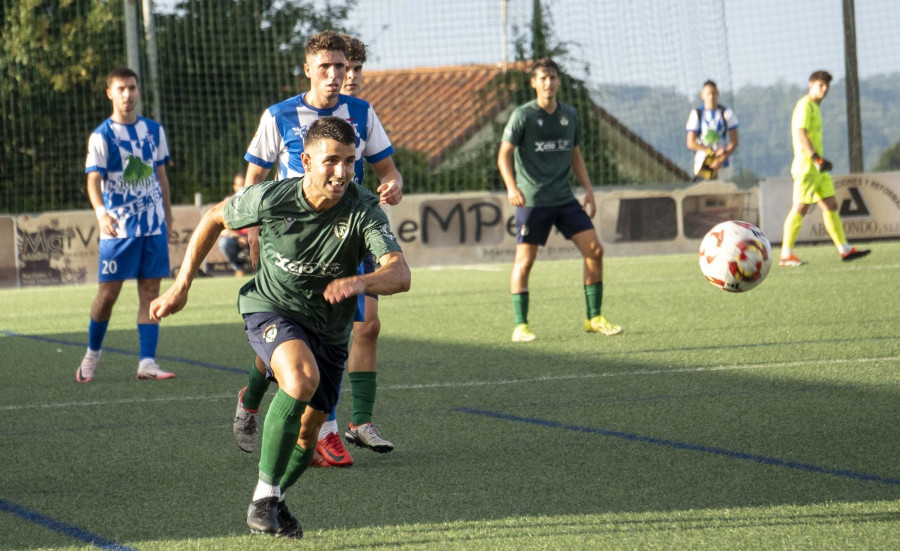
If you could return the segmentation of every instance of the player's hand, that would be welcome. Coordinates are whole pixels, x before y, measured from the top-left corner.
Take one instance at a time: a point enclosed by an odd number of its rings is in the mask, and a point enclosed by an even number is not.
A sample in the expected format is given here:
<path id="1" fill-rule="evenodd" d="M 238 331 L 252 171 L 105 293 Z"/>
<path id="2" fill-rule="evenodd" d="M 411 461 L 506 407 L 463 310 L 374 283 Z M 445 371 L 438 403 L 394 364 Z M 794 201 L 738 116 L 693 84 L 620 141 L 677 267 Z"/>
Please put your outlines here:
<path id="1" fill-rule="evenodd" d="M 524 195 L 521 190 L 517 186 L 512 190 L 508 190 L 508 197 L 510 204 L 514 207 L 526 207 L 526 200 Z"/>
<path id="2" fill-rule="evenodd" d="M 816 154 L 812 158 L 819 172 L 829 172 L 834 168 L 831 162 L 821 157 Z"/>
<path id="3" fill-rule="evenodd" d="M 395 205 L 399 204 L 402 199 L 402 189 L 398 186 L 396 181 L 390 181 L 381 184 L 376 190 L 380 197 L 380 204 Z"/>
<path id="4" fill-rule="evenodd" d="M 592 191 L 587 193 L 586 193 L 583 204 L 583 208 L 590 219 L 596 215 L 596 204 L 594 195 Z"/>
<path id="5" fill-rule="evenodd" d="M 98 222 L 101 233 L 114 237 L 118 237 L 118 224 L 115 218 L 107 213 L 98 218 Z"/>
<path id="6" fill-rule="evenodd" d="M 331 304 L 335 304 L 354 296 L 357 296 L 365 292 L 365 285 L 361 278 L 356 275 L 351 277 L 336 279 L 329 283 L 324 292 L 324 298 Z"/>
<path id="7" fill-rule="evenodd" d="M 259 247 L 259 226 L 253 226 L 248 228 L 247 236 L 247 240 L 249 247 L 249 255 L 252 266 L 254 270 L 258 269 L 259 258 L 260 254 Z"/>
<path id="8" fill-rule="evenodd" d="M 149 315 L 151 319 L 158 322 L 164 317 L 178 312 L 182 310 L 186 304 L 188 297 L 187 288 L 182 287 L 177 282 L 164 293 L 152 301 L 149 308 Z"/>

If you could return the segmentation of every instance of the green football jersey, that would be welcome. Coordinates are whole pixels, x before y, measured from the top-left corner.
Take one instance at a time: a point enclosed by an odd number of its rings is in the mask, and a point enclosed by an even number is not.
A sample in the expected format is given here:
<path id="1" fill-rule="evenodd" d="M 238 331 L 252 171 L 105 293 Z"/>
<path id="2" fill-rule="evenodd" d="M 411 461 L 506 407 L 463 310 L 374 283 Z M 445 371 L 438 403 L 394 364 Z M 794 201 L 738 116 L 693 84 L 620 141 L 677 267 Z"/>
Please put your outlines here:
<path id="1" fill-rule="evenodd" d="M 224 213 L 226 225 L 233 230 L 259 225 L 260 262 L 256 275 L 239 290 L 238 305 L 239 313 L 275 312 L 292 318 L 305 327 L 314 331 L 326 342 L 334 344 L 348 343 L 357 301 L 355 297 L 336 304 L 329 304 L 322 295 L 326 287 L 333 280 L 354 275 L 367 251 L 371 251 L 376 260 L 387 253 L 401 250 L 390 228 L 387 217 L 379 205 L 379 198 L 360 186 L 351 184 L 338 204 L 324 212 L 316 212 L 302 195 L 302 177 L 267 182 L 243 188 L 228 201 Z"/>
<path id="2" fill-rule="evenodd" d="M 514 160 L 517 185 L 526 197 L 526 206 L 557 206 L 575 199 L 570 184 L 570 178 L 573 148 L 580 144 L 580 129 L 576 109 L 558 101 L 556 111 L 551 115 L 539 107 L 535 99 L 516 108 L 507 123 L 501 139 L 516 146 Z"/>

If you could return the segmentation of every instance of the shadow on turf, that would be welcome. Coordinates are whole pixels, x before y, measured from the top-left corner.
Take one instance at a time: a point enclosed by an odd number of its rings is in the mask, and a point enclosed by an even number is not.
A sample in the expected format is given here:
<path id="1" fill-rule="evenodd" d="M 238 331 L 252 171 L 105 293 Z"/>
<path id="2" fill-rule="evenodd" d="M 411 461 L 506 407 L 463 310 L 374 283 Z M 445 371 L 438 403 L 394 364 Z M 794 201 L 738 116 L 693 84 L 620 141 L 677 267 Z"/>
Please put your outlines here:
<path id="1" fill-rule="evenodd" d="M 593 357 L 561 357 L 536 347 L 467 345 L 384 338 L 381 342 L 381 388 L 375 417 L 398 449 L 381 456 L 353 447 L 356 464 L 352 469 L 309 471 L 287 499 L 308 531 L 546 516 L 665 511 L 898 499 L 900 487 L 745 462 L 736 459 L 589 434 L 456 413 L 457 407 L 472 407 L 604 430 L 619 431 L 842 469 L 896 477 L 889 416 L 894 399 L 891 387 L 816 384 L 769 377 L 765 370 L 646 376 L 628 375 L 637 372 L 666 372 L 672 366 L 643 363 L 620 354 L 615 361 Z M 6 447 L 0 495 L 29 509 L 119 542 L 240 535 L 247 533 L 243 517 L 254 483 L 258 454 L 239 453 L 229 432 L 235 393 L 245 382 L 238 365 L 253 358 L 240 330 L 163 329 L 160 351 L 181 350 L 187 362 L 168 364 L 179 376 L 169 382 L 135 382 L 130 365 L 137 361 L 126 353 L 105 355 L 94 384 L 76 385 L 73 373 L 82 354 L 84 334 L 54 335 L 55 341 L 12 337 L 3 358 L 35 368 L 11 374 L 2 392 L 2 404 L 66 402 L 74 406 L 29 408 L 24 428 L 20 410 L 0 410 Z M 124 351 L 137 344 L 134 331 L 112 331 L 106 343 Z M 800 516 L 793 519 L 750 518 L 751 524 L 828 522 L 829 516 Z M 34 528 L 18 548 L 42 546 L 41 528 Z M 588 530 L 627 530 L 636 523 L 612 521 Z M 339 415 L 349 421 L 349 397 L 345 391 Z M 703 526 L 703 519 L 680 522 L 662 518 L 657 522 Z M 195 363 L 199 360 L 235 370 L 225 371 Z M 873 517 L 862 514 L 849 522 L 871 522 Z"/>

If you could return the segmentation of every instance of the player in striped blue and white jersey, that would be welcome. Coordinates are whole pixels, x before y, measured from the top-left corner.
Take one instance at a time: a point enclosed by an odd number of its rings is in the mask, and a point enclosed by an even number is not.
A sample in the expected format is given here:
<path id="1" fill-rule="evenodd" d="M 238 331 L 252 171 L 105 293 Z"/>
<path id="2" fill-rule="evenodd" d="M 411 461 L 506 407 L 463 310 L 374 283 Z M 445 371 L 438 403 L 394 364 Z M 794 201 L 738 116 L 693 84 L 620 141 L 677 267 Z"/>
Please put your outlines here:
<path id="1" fill-rule="evenodd" d="M 161 278 L 169 275 L 168 237 L 167 220 L 171 220 L 169 184 L 165 169 L 169 154 L 165 131 L 158 122 L 136 115 L 140 93 L 137 74 L 129 68 L 116 68 L 107 75 L 107 95 L 113 106 L 112 115 L 96 128 L 89 139 L 85 170 L 89 198 L 97 216 L 100 233 L 98 277 L 100 287 L 91 307 L 88 349 L 76 373 L 76 381 L 86 383 L 94 378 L 109 320 L 125 279 L 137 279 L 139 300 L 137 323 L 140 346 L 140 358 L 137 379 L 154 380 L 173 378 L 173 374 L 160 369 L 155 360 L 159 334 L 158 323 L 149 318 L 149 303 L 158 296 Z"/>

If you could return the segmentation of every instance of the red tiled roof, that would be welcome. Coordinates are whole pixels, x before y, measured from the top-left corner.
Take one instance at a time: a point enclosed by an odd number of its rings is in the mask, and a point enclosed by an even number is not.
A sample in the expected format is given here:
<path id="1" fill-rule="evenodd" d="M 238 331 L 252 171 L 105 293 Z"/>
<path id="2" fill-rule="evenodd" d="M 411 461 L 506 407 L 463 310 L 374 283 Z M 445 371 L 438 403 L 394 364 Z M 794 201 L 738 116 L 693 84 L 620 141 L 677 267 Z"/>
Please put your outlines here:
<path id="1" fill-rule="evenodd" d="M 361 96 L 373 105 L 392 142 L 397 146 L 425 153 L 432 163 L 439 162 L 447 152 L 460 145 L 486 124 L 488 118 L 495 115 L 505 107 L 506 101 L 475 101 L 486 85 L 502 71 L 498 66 L 471 65 L 460 66 L 380 71 L 365 71 L 365 88 Z"/>

